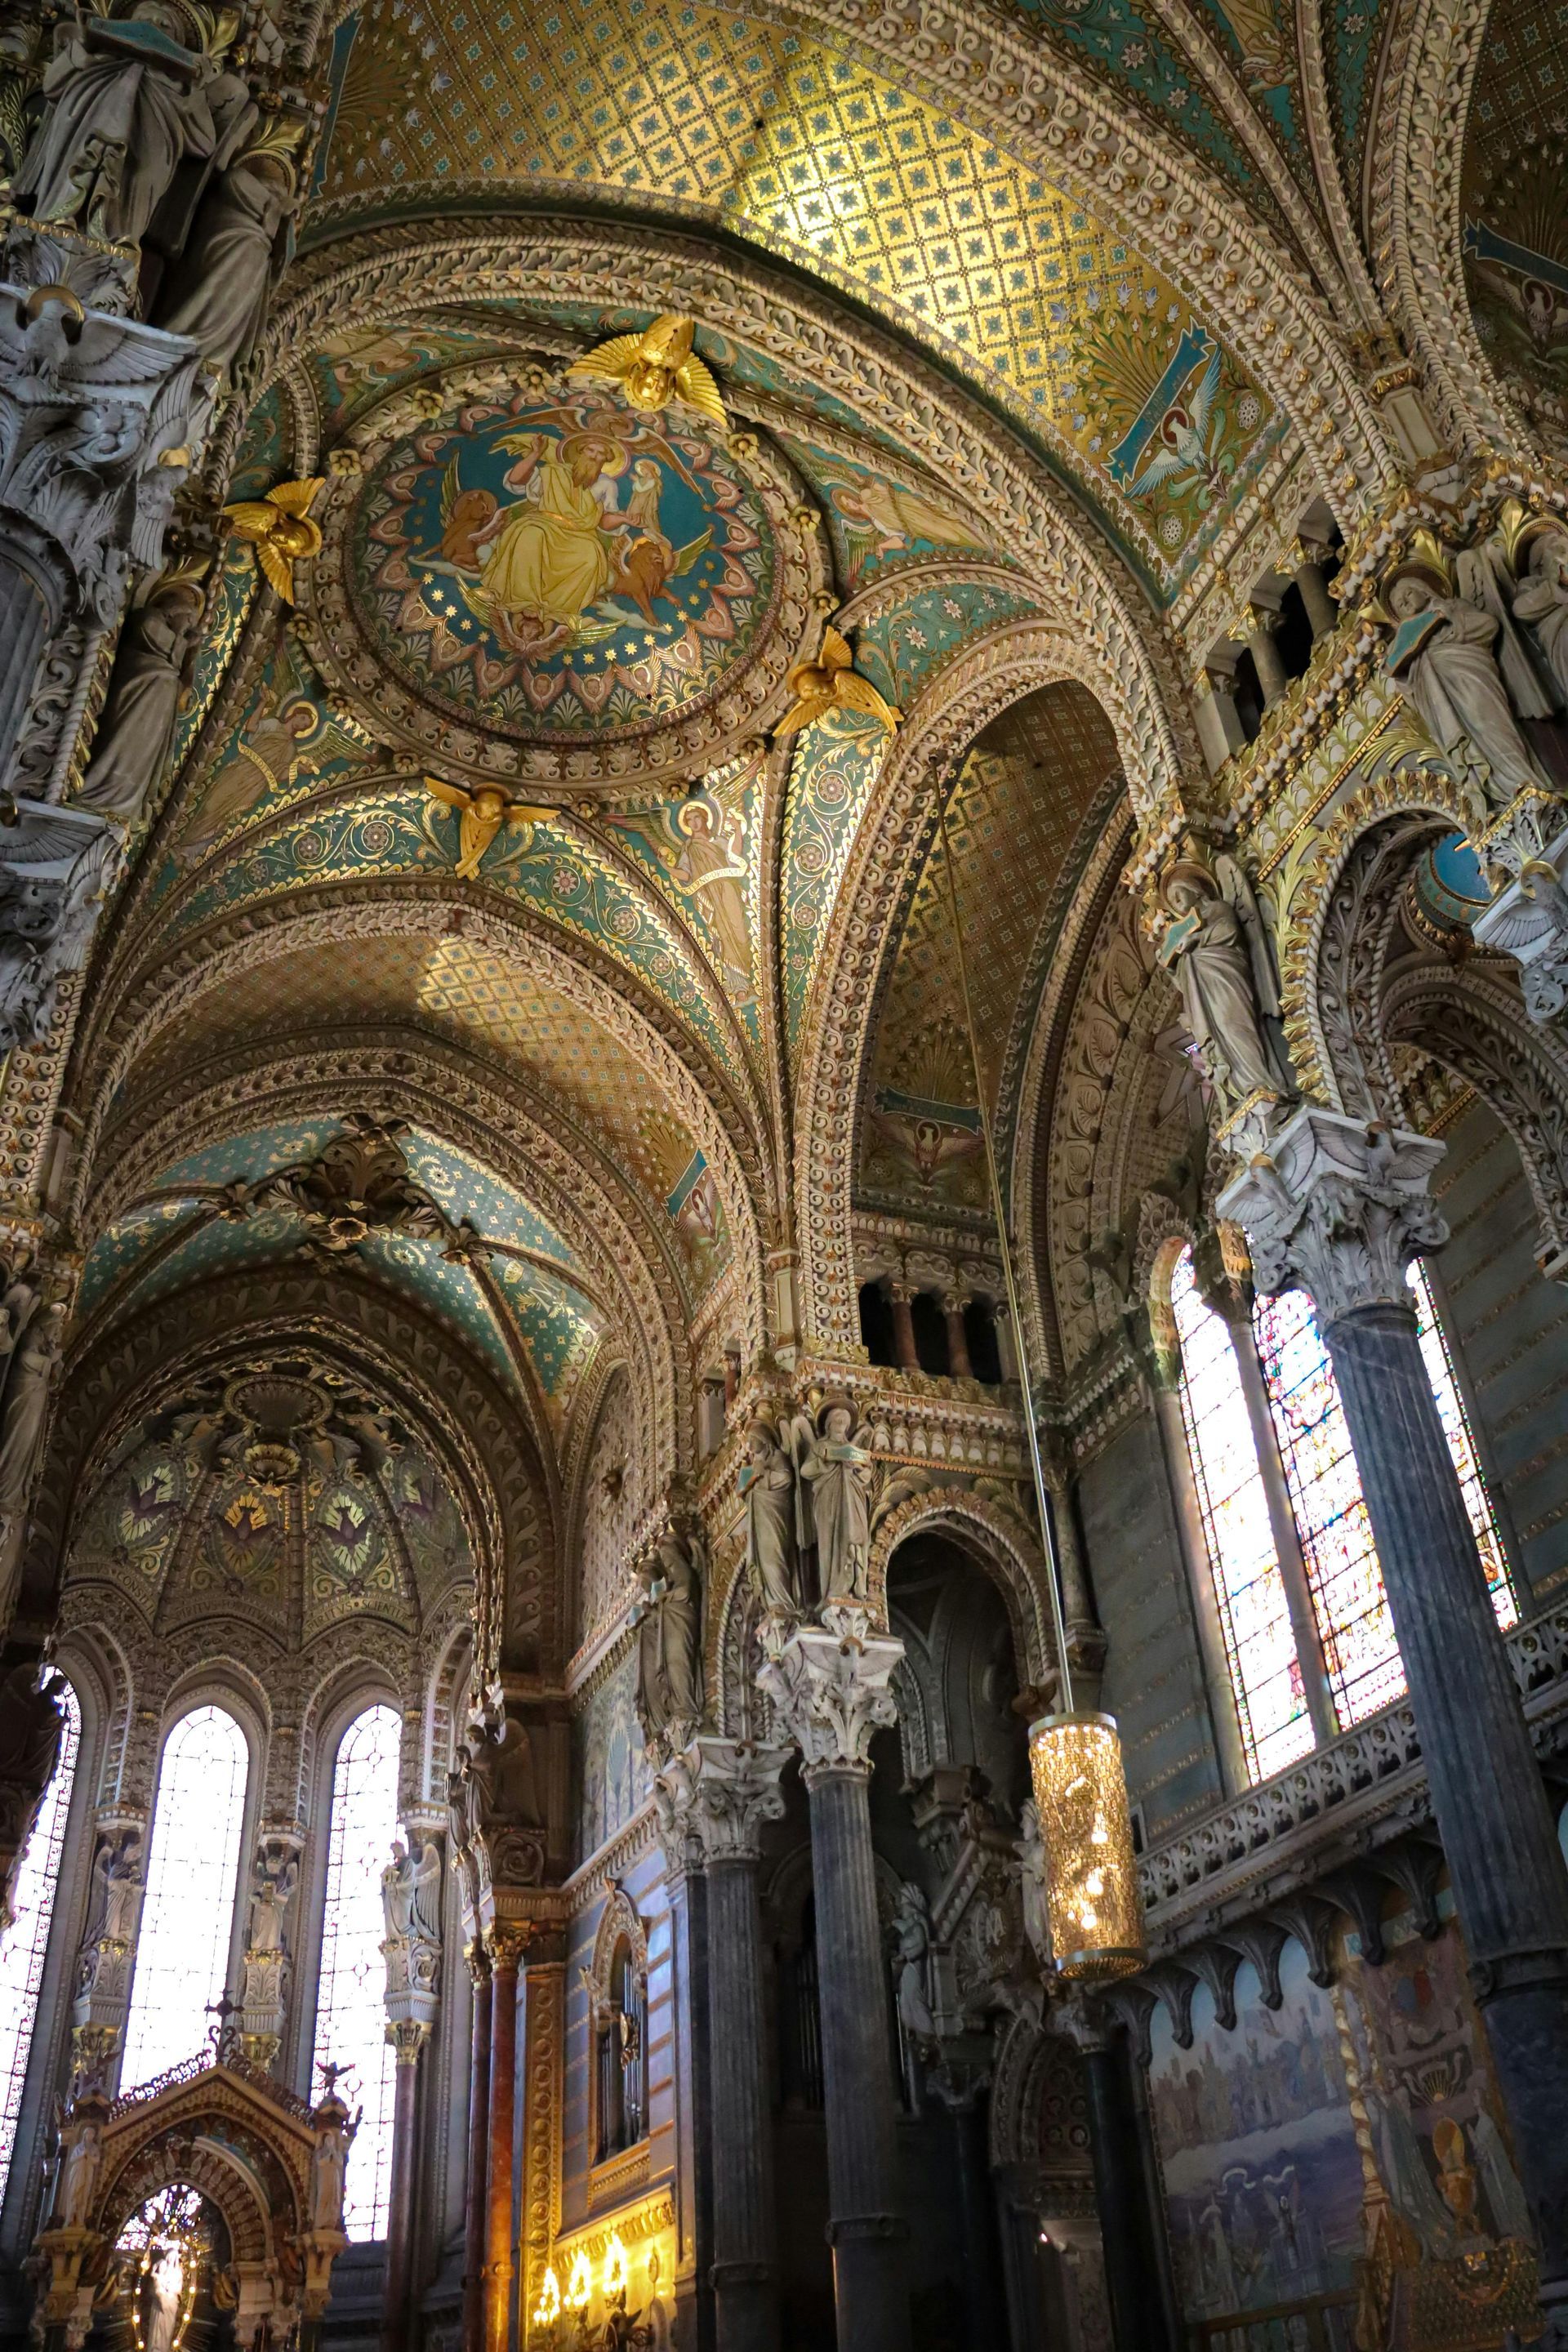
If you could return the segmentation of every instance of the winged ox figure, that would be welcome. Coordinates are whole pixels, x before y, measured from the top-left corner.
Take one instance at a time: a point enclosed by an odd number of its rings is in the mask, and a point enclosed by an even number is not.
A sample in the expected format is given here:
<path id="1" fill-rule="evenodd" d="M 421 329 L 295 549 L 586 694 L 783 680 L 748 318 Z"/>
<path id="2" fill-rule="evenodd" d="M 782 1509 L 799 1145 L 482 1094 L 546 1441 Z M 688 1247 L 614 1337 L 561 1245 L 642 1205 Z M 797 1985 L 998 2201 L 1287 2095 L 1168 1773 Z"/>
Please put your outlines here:
<path id="1" fill-rule="evenodd" d="M 639 412 L 657 413 L 677 398 L 712 423 L 727 428 L 728 419 L 718 383 L 693 347 L 695 321 L 688 316 L 668 312 L 658 317 L 642 334 L 629 333 L 609 339 L 575 361 L 568 373 L 619 383 L 629 405 Z"/>
<path id="2" fill-rule="evenodd" d="M 854 671 L 852 651 L 844 636 L 829 625 L 824 630 L 822 646 L 816 659 L 793 666 L 788 676 L 788 688 L 796 699 L 773 731 L 775 740 L 785 738 L 837 709 L 872 716 L 889 734 L 897 729 L 902 713 L 889 702 L 870 682 Z"/>
<path id="3" fill-rule="evenodd" d="M 263 576 L 286 603 L 294 603 L 294 565 L 314 557 L 321 550 L 323 533 L 308 511 L 325 483 L 324 476 L 279 484 L 261 499 L 239 500 L 223 509 L 236 537 L 253 545 Z"/>

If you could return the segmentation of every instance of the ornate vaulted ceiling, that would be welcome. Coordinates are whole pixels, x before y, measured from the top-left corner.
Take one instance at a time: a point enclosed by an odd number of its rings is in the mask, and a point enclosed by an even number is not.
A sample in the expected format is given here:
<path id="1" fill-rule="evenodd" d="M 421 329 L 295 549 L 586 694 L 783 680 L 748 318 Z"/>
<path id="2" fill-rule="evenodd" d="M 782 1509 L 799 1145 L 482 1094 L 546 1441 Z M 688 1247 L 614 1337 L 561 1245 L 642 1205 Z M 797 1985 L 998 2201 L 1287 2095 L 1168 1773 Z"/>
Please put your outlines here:
<path id="1" fill-rule="evenodd" d="M 952 100 L 886 78 L 853 49 L 768 18 L 700 8 L 563 5 L 542 19 L 521 10 L 442 12 L 372 0 L 340 24 L 333 47 L 333 111 L 318 173 L 313 233 L 507 187 L 617 197 L 630 206 L 698 215 L 847 290 L 928 347 L 1014 415 L 1168 594 L 1208 541 L 1231 497 L 1258 471 L 1282 430 L 1276 408 L 1152 262 L 1042 176 L 1035 162 L 953 114 Z M 1134 12 L 1100 0 L 1076 31 L 1080 48 L 1161 111 L 1288 240 L 1293 232 L 1255 157 L 1167 41 Z M 1190 445 L 1161 435 L 1178 401 L 1195 433 Z M 1258 49 L 1266 6 L 1245 19 Z M 1270 109 L 1270 144 L 1286 127 Z"/>

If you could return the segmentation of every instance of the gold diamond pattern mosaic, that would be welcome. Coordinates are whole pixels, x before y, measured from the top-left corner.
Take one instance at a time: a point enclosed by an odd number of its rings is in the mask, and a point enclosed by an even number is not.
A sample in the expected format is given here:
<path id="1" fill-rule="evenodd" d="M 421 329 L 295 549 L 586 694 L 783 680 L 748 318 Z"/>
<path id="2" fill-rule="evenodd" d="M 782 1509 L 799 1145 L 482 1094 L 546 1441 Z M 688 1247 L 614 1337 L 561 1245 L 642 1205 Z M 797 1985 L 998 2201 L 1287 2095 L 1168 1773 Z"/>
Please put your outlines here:
<path id="1" fill-rule="evenodd" d="M 334 67 L 342 78 L 322 192 L 323 205 L 405 184 L 547 179 L 614 188 L 715 212 L 738 231 L 847 287 L 986 382 L 1116 508 L 1120 525 L 1166 577 L 1200 535 L 1209 502 L 1203 483 L 1160 482 L 1158 499 L 1121 498 L 1110 460 L 1131 415 L 1108 417 L 1093 389 L 1108 329 L 1118 373 L 1148 393 L 1161 384 L 1193 322 L 1169 284 L 1105 227 L 1028 168 L 938 110 L 810 38 L 710 8 L 569 0 L 541 13 L 514 0 L 494 10 L 369 0 L 339 34 Z M 1270 410 L 1227 362 L 1219 407 L 1205 425 L 1209 477 L 1232 470 Z"/>

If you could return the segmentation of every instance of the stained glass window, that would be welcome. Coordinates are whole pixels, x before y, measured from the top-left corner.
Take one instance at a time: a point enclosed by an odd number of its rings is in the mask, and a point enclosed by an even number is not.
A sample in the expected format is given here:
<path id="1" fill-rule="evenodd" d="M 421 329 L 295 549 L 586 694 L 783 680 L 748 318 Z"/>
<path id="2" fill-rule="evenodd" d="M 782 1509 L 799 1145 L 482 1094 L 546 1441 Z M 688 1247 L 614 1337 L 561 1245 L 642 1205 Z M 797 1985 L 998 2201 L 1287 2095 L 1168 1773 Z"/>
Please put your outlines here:
<path id="1" fill-rule="evenodd" d="M 1252 1779 L 1264 1780 L 1310 1750 L 1315 1741 L 1250 1421 L 1228 1330 L 1198 1294 L 1188 1251 L 1184 1253 L 1172 1279 L 1171 1295 L 1182 1351 L 1181 1397 L 1189 1451 L 1210 1559 L 1245 1754 Z"/>
<path id="2" fill-rule="evenodd" d="M 1518 1608 L 1509 1574 L 1500 1533 L 1479 1465 L 1473 1435 L 1458 1389 L 1454 1365 L 1436 1310 L 1429 1278 L 1422 1259 L 1413 1259 L 1405 1275 L 1415 1297 L 1423 1353 L 1431 1387 L 1458 1478 L 1500 1625 L 1506 1629 L 1518 1622 Z"/>
<path id="3" fill-rule="evenodd" d="M 1308 1296 L 1298 1289 L 1256 1302 L 1254 1326 L 1340 1725 L 1348 1727 L 1393 1702 L 1405 1691 L 1405 1677 L 1351 1437 L 1334 1373 Z"/>
<path id="4" fill-rule="evenodd" d="M 344 2089 L 363 2113 L 347 2166 L 343 2224 L 351 2240 L 382 2240 L 387 2230 L 393 2131 L 395 2054 L 384 2037 L 385 1963 L 380 1947 L 385 1934 L 380 1880 L 399 1832 L 397 1803 L 400 1717 L 389 1706 L 378 1704 L 359 1716 L 345 1733 L 338 1751 L 333 1780 L 314 2055 L 317 2064 L 331 2063 L 351 2069 Z"/>
<path id="5" fill-rule="evenodd" d="M 248 1772 L 248 1750 L 241 1727 L 224 1708 L 209 1704 L 191 1711 L 173 1727 L 164 1743 L 159 1776 L 144 1900 L 134 1965 L 121 2081 L 129 2089 L 200 2051 L 213 2023 L 205 2012 L 226 1992 Z"/>
<path id="6" fill-rule="evenodd" d="M 0 2200 L 4 2195 L 14 2155 L 21 2105 L 53 1912 L 64 1839 L 80 1740 L 80 1714 L 75 1693 L 62 1676 L 61 1700 L 65 1720 L 58 1762 L 19 1867 L 16 1885 L 13 1925 L 0 1937 Z"/>

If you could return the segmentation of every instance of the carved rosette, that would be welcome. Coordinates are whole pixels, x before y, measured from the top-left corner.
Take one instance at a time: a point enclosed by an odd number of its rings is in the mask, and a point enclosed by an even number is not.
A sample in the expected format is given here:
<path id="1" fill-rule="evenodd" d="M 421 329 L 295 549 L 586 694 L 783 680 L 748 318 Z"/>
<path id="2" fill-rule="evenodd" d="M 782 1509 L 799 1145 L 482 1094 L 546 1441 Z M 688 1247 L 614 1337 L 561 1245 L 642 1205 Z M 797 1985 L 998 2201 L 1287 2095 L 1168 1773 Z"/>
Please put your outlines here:
<path id="1" fill-rule="evenodd" d="M 779 1781 L 792 1751 L 785 1746 L 700 1736 L 671 1759 L 655 1779 L 654 1792 L 667 1857 L 673 1871 L 730 1861 L 748 1862 L 759 1859 L 763 1824 L 784 1815 L 784 1801 Z"/>
<path id="2" fill-rule="evenodd" d="M 1258 1289 L 1270 1295 L 1299 1286 L 1310 1292 L 1324 1328 L 1361 1307 L 1381 1304 L 1411 1306 L 1405 1271 L 1414 1255 L 1441 1246 L 1449 1230 L 1427 1192 L 1432 1173 L 1444 1153 L 1443 1144 L 1414 1133 L 1353 1120 L 1317 1106 L 1306 1106 L 1279 1131 L 1268 1153 L 1259 1153 L 1218 1198 L 1217 1212 L 1247 1230 Z"/>
<path id="3" fill-rule="evenodd" d="M 869 1772 L 869 1746 L 876 1731 L 897 1721 L 890 1679 L 904 1656 L 904 1644 L 893 1636 L 874 1631 L 869 1611 L 843 1603 L 824 1605 L 820 1624 L 801 1623 L 764 1637 L 769 1654 L 757 1676 L 758 1685 L 773 1704 L 775 1724 L 801 1751 L 803 1775 L 809 1788 L 816 1776 L 847 1771 Z"/>

